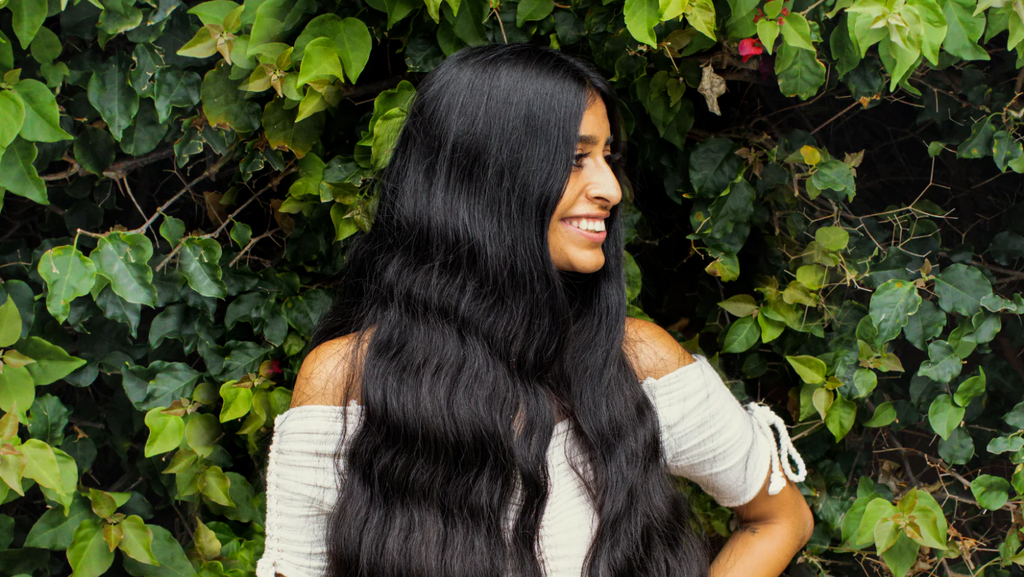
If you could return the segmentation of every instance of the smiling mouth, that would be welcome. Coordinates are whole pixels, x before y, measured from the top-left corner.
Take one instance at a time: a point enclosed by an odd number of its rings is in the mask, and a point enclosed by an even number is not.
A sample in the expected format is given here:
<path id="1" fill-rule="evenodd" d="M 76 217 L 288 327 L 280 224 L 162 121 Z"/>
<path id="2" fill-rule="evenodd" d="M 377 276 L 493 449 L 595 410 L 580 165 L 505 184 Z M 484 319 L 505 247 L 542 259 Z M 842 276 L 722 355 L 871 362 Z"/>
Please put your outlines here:
<path id="1" fill-rule="evenodd" d="M 605 231 L 586 231 L 578 227 L 580 226 L 574 226 L 567 220 L 561 220 L 560 222 L 579 234 L 588 240 L 595 242 L 602 242 L 609 234 Z M 600 224 L 604 224 L 603 220 Z"/>

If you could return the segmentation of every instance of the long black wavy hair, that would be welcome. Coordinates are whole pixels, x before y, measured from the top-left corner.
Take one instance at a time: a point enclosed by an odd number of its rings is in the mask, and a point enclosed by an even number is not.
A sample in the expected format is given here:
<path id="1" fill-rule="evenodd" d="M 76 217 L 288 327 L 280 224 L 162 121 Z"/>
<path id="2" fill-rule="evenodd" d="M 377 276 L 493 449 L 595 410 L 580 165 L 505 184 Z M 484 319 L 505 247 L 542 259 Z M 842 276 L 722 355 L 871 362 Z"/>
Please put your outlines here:
<path id="1" fill-rule="evenodd" d="M 609 83 L 583 62 L 547 47 L 515 44 L 465 48 L 447 59 L 421 82 L 390 161 L 379 177 L 378 202 L 372 231 L 353 243 L 338 282 L 335 304 L 320 322 L 308 348 L 343 335 L 355 335 L 343 402 L 358 379 L 363 417 L 356 432 L 338 444 L 337 467 L 343 480 L 328 530 L 329 575 L 340 577 L 532 577 L 545 573 L 537 556 L 539 526 L 548 496 L 547 452 L 557 420 L 568 419 L 583 456 L 577 464 L 600 520 L 582 573 L 589 577 L 696 577 L 708 574 L 709 554 L 706 539 L 691 523 L 685 498 L 677 492 L 665 470 L 656 414 L 624 349 L 626 306 L 620 206 L 614 207 L 608 220 L 604 267 L 593 274 L 561 272 L 553 266 L 547 242 L 549 223 L 568 181 L 584 111 L 593 98 L 602 98 L 609 112 L 614 154 L 623 151 L 617 99 Z"/>

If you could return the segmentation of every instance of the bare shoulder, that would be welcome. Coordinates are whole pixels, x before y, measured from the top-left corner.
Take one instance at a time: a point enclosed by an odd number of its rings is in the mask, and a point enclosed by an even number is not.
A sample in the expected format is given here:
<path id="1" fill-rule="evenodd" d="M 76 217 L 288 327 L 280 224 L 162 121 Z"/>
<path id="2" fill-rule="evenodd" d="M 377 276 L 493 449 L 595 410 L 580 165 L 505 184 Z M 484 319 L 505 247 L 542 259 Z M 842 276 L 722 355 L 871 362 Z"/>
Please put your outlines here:
<path id="1" fill-rule="evenodd" d="M 359 363 L 354 349 L 358 340 L 357 335 L 353 333 L 322 343 L 309 352 L 303 360 L 294 386 L 291 407 L 306 405 L 326 405 L 337 406 L 346 404 L 353 399 L 359 402 L 359 387 L 354 368 Z M 353 382 L 347 395 L 345 390 L 350 379 Z"/>
<path id="2" fill-rule="evenodd" d="M 694 358 L 664 329 L 655 323 L 637 318 L 627 317 L 626 321 L 624 349 L 642 378 L 650 377 L 659 378 L 693 362 Z"/>

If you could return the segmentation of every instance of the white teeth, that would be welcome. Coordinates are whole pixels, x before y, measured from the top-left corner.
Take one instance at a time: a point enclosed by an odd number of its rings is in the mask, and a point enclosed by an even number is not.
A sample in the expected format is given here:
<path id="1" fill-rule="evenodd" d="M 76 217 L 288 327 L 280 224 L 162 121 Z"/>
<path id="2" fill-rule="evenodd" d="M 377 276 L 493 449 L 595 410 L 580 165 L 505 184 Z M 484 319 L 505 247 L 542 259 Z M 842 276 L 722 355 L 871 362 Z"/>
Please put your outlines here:
<path id="1" fill-rule="evenodd" d="M 570 225 L 585 231 L 594 232 L 602 232 L 606 230 L 604 220 L 584 219 L 568 221 Z"/>

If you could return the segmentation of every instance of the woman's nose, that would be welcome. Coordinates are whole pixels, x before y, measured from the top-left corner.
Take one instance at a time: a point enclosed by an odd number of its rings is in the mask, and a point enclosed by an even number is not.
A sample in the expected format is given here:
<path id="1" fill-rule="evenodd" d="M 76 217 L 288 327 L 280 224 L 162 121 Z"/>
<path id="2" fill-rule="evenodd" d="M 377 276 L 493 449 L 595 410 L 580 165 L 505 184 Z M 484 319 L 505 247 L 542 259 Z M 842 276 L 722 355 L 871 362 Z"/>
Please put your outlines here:
<path id="1" fill-rule="evenodd" d="M 599 162 L 596 166 L 592 177 L 588 183 L 587 190 L 588 196 L 595 202 L 601 204 L 607 204 L 609 208 L 619 203 L 622 197 L 622 193 L 621 186 L 611 167 L 605 162 Z"/>

